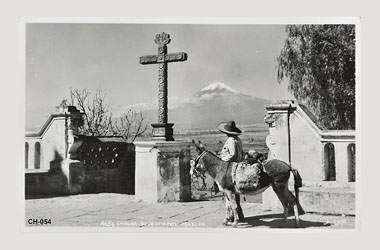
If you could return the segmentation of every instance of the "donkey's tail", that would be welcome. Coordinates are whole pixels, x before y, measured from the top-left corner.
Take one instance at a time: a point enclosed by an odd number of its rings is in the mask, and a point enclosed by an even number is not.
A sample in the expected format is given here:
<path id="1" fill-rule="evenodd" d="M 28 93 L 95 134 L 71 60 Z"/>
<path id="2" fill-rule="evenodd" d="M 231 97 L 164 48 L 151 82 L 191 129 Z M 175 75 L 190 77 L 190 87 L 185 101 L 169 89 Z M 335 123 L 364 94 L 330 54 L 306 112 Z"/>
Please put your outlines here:
<path id="1" fill-rule="evenodd" d="M 302 187 L 302 179 L 297 169 L 290 167 L 292 174 L 293 172 L 294 180 L 294 185 L 296 200 L 299 214 L 305 214 L 305 213 L 302 207 L 299 202 L 299 188 Z"/>

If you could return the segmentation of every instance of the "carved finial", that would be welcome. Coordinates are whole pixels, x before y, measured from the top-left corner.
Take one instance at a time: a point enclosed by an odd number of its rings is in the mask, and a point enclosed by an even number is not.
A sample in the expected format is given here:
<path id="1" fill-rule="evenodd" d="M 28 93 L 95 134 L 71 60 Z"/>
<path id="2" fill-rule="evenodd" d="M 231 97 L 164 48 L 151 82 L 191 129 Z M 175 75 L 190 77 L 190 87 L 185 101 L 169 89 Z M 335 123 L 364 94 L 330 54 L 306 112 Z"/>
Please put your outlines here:
<path id="1" fill-rule="evenodd" d="M 170 35 L 166 33 L 162 32 L 161 34 L 157 34 L 155 37 L 155 43 L 159 45 L 166 45 L 170 43 L 171 39 L 170 40 Z"/>
<path id="2" fill-rule="evenodd" d="M 274 127 L 274 123 L 276 120 L 274 115 L 272 114 L 268 114 L 264 116 L 264 122 L 268 124 L 270 127 Z"/>
<path id="3" fill-rule="evenodd" d="M 63 99 L 60 104 L 61 105 L 56 106 L 56 108 L 59 112 L 63 112 L 66 107 L 67 109 L 68 105 L 68 101 L 65 99 Z"/>

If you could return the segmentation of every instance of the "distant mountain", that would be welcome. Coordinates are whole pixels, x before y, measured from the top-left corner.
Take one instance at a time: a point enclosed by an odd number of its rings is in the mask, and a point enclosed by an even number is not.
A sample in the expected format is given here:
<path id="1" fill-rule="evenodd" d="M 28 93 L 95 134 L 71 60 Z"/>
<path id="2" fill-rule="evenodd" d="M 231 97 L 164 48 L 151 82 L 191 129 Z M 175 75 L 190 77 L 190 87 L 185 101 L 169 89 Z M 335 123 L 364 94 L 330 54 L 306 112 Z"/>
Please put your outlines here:
<path id="1" fill-rule="evenodd" d="M 238 93 L 233 89 L 227 85 L 219 82 L 220 83 L 213 83 L 209 85 L 208 85 L 193 95 L 194 98 L 211 98 L 215 96 L 222 96 L 236 94 Z"/>
<path id="2" fill-rule="evenodd" d="M 243 125 L 263 123 L 263 119 L 266 112 L 265 106 L 269 105 L 271 101 L 239 93 L 224 83 L 212 83 L 195 93 L 190 97 L 183 100 L 173 99 L 169 98 L 169 111 L 168 118 L 169 122 L 175 123 L 175 130 L 194 129 L 214 129 L 221 122 L 231 120 L 235 120 L 238 125 Z M 147 118 L 152 122 L 157 122 L 157 108 L 144 104 L 144 109 L 147 113 Z"/>

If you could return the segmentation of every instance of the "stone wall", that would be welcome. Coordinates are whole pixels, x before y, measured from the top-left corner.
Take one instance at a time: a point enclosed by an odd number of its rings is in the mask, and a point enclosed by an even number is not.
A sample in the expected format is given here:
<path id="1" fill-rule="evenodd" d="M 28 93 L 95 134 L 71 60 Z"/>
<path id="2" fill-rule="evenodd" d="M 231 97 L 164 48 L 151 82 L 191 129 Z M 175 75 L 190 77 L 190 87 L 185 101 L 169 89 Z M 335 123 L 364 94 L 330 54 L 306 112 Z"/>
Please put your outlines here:
<path id="1" fill-rule="evenodd" d="M 51 162 L 50 169 L 27 171 L 25 177 L 25 191 L 27 197 L 34 197 L 40 195 L 60 195 L 107 192 L 134 194 L 135 180 L 135 148 L 133 144 L 127 143 L 123 139 L 115 137 L 88 137 L 82 136 L 78 138 L 83 144 L 78 148 L 78 158 L 74 160 L 72 159 L 56 160 Z"/>
<path id="2" fill-rule="evenodd" d="M 50 115 L 48 119 L 39 132 L 26 134 L 25 147 L 25 191 L 26 197 L 36 197 L 48 195 L 63 195 L 85 193 L 111 192 L 133 194 L 135 187 L 135 148 L 133 144 L 128 143 L 123 139 L 119 137 L 93 137 L 83 136 L 78 134 L 78 128 L 82 123 L 82 114 L 73 106 L 67 106 L 62 104 L 58 109 L 56 113 Z"/>
<path id="3" fill-rule="evenodd" d="M 25 138 L 25 159 L 26 163 L 24 167 L 28 170 L 33 169 L 50 169 L 50 162 L 65 159 L 71 157 L 69 152 L 72 147 L 75 140 L 75 137 L 78 133 L 78 127 L 83 124 L 83 114 L 74 106 L 68 106 L 63 104 L 57 107 L 57 111 L 49 116 L 46 122 L 38 132 L 27 132 Z"/>
<path id="4" fill-rule="evenodd" d="M 65 126 L 67 117 L 63 114 L 61 115 L 51 115 L 48 120 L 47 123 L 41 131 L 37 133 L 27 133 L 26 136 L 25 146 L 27 150 L 25 151 L 26 157 L 26 169 L 50 169 L 50 162 L 56 160 L 61 160 L 66 158 L 67 148 L 67 139 Z"/>
<path id="5" fill-rule="evenodd" d="M 110 192 L 134 194 L 135 186 L 135 147 L 133 144 L 127 143 L 124 139 L 115 137 L 105 137 L 101 138 L 87 137 L 83 139 L 83 144 L 78 151 L 78 159 L 81 163 L 82 170 L 78 172 L 77 181 L 82 187 L 82 192 L 88 193 L 93 192 Z"/>

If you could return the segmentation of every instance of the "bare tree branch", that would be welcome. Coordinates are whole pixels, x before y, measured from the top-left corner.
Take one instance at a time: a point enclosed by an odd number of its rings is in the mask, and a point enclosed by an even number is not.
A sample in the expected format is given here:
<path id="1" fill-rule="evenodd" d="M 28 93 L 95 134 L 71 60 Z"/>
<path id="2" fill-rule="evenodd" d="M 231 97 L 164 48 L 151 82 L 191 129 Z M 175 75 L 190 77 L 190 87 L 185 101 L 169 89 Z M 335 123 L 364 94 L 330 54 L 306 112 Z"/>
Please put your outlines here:
<path id="1" fill-rule="evenodd" d="M 139 136 L 143 135 L 147 129 L 147 125 L 145 119 L 147 115 L 140 111 L 138 112 L 130 109 L 119 118 L 114 118 L 109 103 L 106 102 L 106 95 L 102 93 L 100 89 L 97 89 L 92 99 L 90 98 L 91 94 L 87 89 L 79 90 L 70 88 L 70 105 L 78 106 L 79 110 L 84 113 L 84 124 L 81 130 L 82 134 L 93 136 L 120 136 L 129 141 L 132 142 Z"/>

